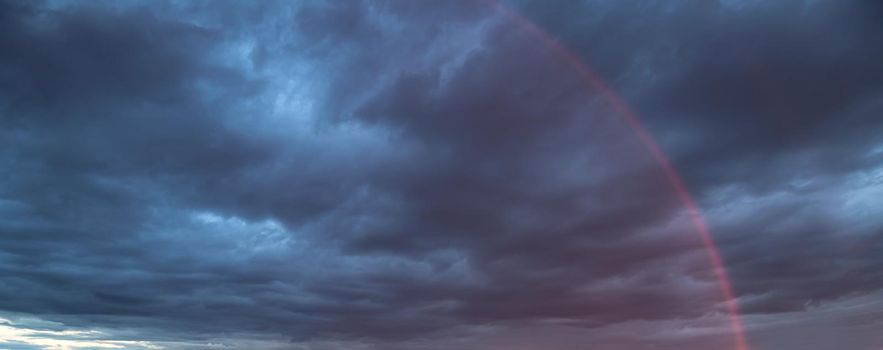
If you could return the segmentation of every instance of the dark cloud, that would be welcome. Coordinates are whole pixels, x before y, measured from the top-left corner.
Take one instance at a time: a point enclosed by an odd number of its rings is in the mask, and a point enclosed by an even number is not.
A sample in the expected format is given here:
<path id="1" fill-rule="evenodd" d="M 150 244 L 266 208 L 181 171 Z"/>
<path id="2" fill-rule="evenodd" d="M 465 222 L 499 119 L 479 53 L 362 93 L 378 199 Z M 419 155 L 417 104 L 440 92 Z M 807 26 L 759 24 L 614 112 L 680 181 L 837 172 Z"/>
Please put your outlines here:
<path id="1" fill-rule="evenodd" d="M 288 4 L 2 2 L 0 13 L 0 311 L 47 320 L 48 326 L 18 316 L 0 319 L 6 347 L 33 348 L 33 334 L 63 340 L 65 329 L 101 329 L 102 335 L 77 341 L 147 341 L 173 348 L 194 349 L 218 342 L 239 348 L 351 348 L 418 349 L 488 348 L 516 338 L 512 333 L 534 330 L 545 348 L 567 348 L 595 341 L 610 349 L 720 347 L 730 339 L 719 287 L 702 241 L 662 170 L 614 109 L 549 45 L 492 2 L 353 1 Z M 880 209 L 882 75 L 879 7 L 869 2 L 646 1 L 635 3 L 589 1 L 578 4 L 523 2 L 508 4 L 585 60 L 636 109 L 686 179 L 716 234 L 750 329 L 761 343 L 782 345 L 767 332 L 823 310 L 842 310 L 883 288 Z M 835 327 L 871 327 L 872 317 Z"/>

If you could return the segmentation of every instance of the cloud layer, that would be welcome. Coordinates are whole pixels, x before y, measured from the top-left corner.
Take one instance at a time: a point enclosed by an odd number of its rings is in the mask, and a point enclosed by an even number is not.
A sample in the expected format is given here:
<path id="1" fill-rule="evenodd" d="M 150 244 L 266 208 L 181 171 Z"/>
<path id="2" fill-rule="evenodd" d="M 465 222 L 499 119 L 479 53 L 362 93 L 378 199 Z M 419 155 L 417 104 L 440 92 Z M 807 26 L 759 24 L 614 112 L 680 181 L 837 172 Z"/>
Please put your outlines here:
<path id="1" fill-rule="evenodd" d="M 875 300 L 883 288 L 883 80 L 882 8 L 871 1 L 671 1 L 551 3 L 349 1 L 292 3 L 132 2 L 0 2 L 0 305 L 0 346 L 20 349 L 107 347 L 335 349 L 571 349 L 589 344 L 598 349 L 695 349 L 731 347 L 732 337 L 716 276 L 694 226 L 657 163 L 601 94 L 589 88 L 568 63 L 499 6 L 514 9 L 581 57 L 636 110 L 686 180 L 718 239 L 755 349 L 834 349 L 829 337 L 854 333 L 852 349 L 878 348 L 882 306 Z M 805 326 L 819 330 L 796 341 L 783 336 Z"/>

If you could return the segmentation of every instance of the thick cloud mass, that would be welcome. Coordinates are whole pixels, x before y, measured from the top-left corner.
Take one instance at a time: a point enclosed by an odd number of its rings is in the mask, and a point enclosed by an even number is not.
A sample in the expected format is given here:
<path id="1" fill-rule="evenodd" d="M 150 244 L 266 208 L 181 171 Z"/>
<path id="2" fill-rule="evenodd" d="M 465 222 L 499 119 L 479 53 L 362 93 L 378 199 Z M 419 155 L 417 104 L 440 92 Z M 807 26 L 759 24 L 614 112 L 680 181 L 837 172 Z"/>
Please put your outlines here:
<path id="1" fill-rule="evenodd" d="M 241 349 L 733 349 L 733 334 L 713 265 L 687 211 L 656 160 L 612 105 L 548 41 L 550 37 L 579 56 L 637 112 L 686 181 L 718 241 L 754 349 L 877 349 L 883 343 L 883 167 L 883 7 L 872 1 L 732 1 L 432 2 L 392 1 L 312 2 L 0 2 L 0 347 L 13 349 L 140 348 L 199 349 L 220 346 Z M 549 38 L 530 30 L 526 21 L 534 22 Z"/>

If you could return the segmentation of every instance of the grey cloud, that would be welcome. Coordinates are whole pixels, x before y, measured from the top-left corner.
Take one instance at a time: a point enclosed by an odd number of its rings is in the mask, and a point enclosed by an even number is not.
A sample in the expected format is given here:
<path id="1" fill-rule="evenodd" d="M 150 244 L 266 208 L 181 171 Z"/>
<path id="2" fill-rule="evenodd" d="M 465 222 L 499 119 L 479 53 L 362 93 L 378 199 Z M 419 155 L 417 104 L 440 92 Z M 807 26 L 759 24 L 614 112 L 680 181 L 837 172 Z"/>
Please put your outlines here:
<path id="1" fill-rule="evenodd" d="M 661 169 L 610 106 L 543 42 L 488 2 L 415 3 L 396 0 L 301 4 L 135 3 L 121 5 L 7 2 L 0 5 L 0 109 L 0 309 L 58 321 L 68 327 L 111 329 L 117 340 L 147 340 L 175 348 L 197 348 L 216 341 L 247 347 L 322 349 L 346 344 L 354 348 L 448 349 L 466 338 L 532 328 L 555 334 L 544 326 L 558 322 L 601 339 L 603 330 L 689 322 L 723 322 L 720 293 L 703 245 Z M 682 171 L 714 229 L 746 314 L 782 318 L 880 290 L 880 223 L 872 194 L 880 192 L 879 109 L 881 47 L 872 39 L 879 22 L 869 3 L 815 2 L 752 3 L 646 2 L 588 2 L 577 5 L 542 2 L 515 3 L 514 7 L 584 58 L 633 105 Z M 720 332 L 687 339 L 637 338 L 633 344 L 610 342 L 610 349 L 722 343 Z M 550 339 L 547 348 L 570 346 Z"/>

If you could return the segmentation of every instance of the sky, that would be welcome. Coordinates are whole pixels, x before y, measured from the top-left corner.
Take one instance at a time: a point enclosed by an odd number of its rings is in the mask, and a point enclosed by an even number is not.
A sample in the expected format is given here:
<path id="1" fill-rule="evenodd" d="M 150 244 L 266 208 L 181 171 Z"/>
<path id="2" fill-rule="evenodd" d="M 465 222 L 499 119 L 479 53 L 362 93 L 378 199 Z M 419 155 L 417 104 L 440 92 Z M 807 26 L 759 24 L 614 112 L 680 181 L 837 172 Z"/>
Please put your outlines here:
<path id="1" fill-rule="evenodd" d="M 772 350 L 883 349 L 883 42 L 883 5 L 873 0 L 403 1 L 45 1 L 0 1 L 0 349 L 537 350 Z"/>

